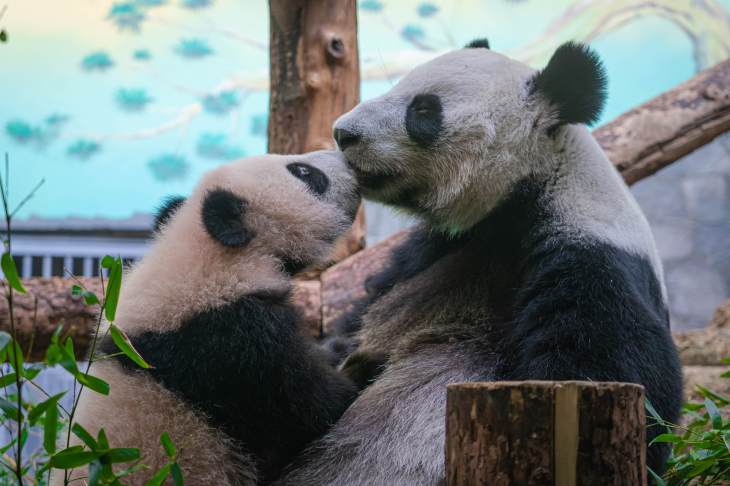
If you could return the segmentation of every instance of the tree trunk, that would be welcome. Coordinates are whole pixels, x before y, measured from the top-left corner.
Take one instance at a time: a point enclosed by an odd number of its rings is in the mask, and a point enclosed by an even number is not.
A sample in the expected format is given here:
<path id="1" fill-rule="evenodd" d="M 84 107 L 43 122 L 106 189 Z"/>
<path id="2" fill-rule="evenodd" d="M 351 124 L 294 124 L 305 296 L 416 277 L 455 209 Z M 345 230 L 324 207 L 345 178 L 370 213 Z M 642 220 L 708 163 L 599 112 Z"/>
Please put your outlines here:
<path id="1" fill-rule="evenodd" d="M 357 41 L 356 0 L 270 0 L 270 95 L 268 137 L 268 151 L 272 153 L 293 154 L 334 147 L 332 125 L 337 117 L 353 108 L 359 101 L 359 65 Z M 339 261 L 363 248 L 365 235 L 364 212 L 361 206 L 349 235 L 336 251 L 335 260 Z"/>
<path id="2" fill-rule="evenodd" d="M 446 470 L 448 486 L 485 485 L 504 486 L 516 484 L 573 486 L 582 485 L 646 485 L 644 390 L 640 385 L 621 383 L 573 382 L 533 382 L 459 383 L 448 386 L 446 428 Z"/>

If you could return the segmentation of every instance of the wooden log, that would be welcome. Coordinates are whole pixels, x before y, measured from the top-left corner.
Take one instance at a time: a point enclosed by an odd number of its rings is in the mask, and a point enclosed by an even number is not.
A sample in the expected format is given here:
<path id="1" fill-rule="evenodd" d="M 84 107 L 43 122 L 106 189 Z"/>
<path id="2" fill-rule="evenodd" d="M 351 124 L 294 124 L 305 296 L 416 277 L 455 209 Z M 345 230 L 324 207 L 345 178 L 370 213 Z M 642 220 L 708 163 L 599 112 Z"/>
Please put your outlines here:
<path id="1" fill-rule="evenodd" d="M 730 129 L 730 59 L 702 72 L 686 82 L 622 115 L 611 122 L 597 129 L 593 133 L 611 160 L 629 184 L 649 176 L 695 149 L 709 142 L 718 135 Z M 328 323 L 339 318 L 346 309 L 339 302 L 339 296 L 360 295 L 366 291 L 353 287 L 362 286 L 382 265 L 369 265 L 360 259 L 350 257 L 335 266 L 323 276 L 324 306 L 329 306 L 330 311 L 323 314 L 324 328 L 328 330 Z M 368 258 L 378 262 L 385 261 L 395 242 L 403 239 L 404 235 L 398 234 L 372 247 Z M 330 304 L 330 295 L 338 299 L 335 303 Z"/>
<path id="2" fill-rule="evenodd" d="M 467 383 L 449 385 L 447 391 L 446 444 L 446 484 L 450 486 L 483 485 L 505 486 L 510 485 L 553 485 L 566 486 L 589 485 L 646 485 L 644 391 L 641 385 L 623 383 L 527 381 L 522 382 Z"/>
<path id="3" fill-rule="evenodd" d="M 610 159 L 622 174 L 627 183 L 631 184 L 652 174 L 715 138 L 730 129 L 730 59 L 701 72 L 686 82 L 621 115 L 609 123 L 594 131 L 594 135 Z"/>
<path id="4" fill-rule="evenodd" d="M 356 0 L 270 0 L 270 91 L 268 137 L 268 151 L 272 153 L 294 154 L 317 150 L 334 148 L 332 126 L 337 117 L 353 108 L 359 101 L 360 78 L 357 39 Z M 363 248 L 365 243 L 365 228 L 364 211 L 361 206 L 349 235 L 337 248 L 334 259 L 339 261 Z"/>

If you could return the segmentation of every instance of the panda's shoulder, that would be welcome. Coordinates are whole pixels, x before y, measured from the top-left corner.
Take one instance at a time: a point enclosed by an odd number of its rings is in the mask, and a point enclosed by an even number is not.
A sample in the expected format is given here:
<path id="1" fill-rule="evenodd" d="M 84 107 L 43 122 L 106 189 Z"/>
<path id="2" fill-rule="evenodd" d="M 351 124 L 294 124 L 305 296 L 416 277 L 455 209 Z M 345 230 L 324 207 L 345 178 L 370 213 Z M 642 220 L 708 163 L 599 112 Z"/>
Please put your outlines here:
<path id="1" fill-rule="evenodd" d="M 617 312 L 621 314 L 625 309 L 644 310 L 661 320 L 665 319 L 665 306 L 661 285 L 651 262 L 647 256 L 624 249 L 610 243 L 593 238 L 577 238 L 557 236 L 549 239 L 532 252 L 527 270 L 525 282 L 519 297 L 519 307 L 530 310 L 545 309 L 560 309 L 593 308 L 602 312 Z"/>

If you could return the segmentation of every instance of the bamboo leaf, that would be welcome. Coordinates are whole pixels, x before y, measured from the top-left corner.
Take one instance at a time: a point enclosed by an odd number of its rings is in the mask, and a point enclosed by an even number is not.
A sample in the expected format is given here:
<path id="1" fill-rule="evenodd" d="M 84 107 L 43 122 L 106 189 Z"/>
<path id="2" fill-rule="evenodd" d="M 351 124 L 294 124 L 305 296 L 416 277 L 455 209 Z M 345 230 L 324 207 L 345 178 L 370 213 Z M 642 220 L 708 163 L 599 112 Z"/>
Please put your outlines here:
<path id="1" fill-rule="evenodd" d="M 140 450 L 137 448 L 115 448 L 117 449 L 112 449 L 104 456 L 112 463 L 124 463 L 134 461 L 141 457 Z"/>
<path id="2" fill-rule="evenodd" d="M 44 448 L 48 454 L 53 454 L 56 450 L 56 443 L 58 428 L 58 410 L 56 403 L 61 394 L 58 394 L 55 402 L 45 411 L 44 430 L 43 440 Z"/>
<path id="3" fill-rule="evenodd" d="M 683 438 L 679 436 L 669 433 L 661 434 L 654 438 L 651 442 L 651 444 L 658 443 L 679 443 L 683 441 Z"/>
<path id="4" fill-rule="evenodd" d="M 87 305 L 93 305 L 101 303 L 95 293 L 89 291 L 84 289 L 78 285 L 73 285 L 72 288 L 72 292 L 71 292 L 73 296 L 82 297 Z"/>
<path id="5" fill-rule="evenodd" d="M 28 420 L 31 425 L 35 425 L 38 419 L 50 408 L 56 405 L 60 399 L 66 392 L 65 391 L 53 396 L 42 402 L 34 406 L 28 414 Z"/>
<path id="6" fill-rule="evenodd" d="M 173 479 L 175 486 L 184 486 L 184 482 L 181 468 L 177 462 L 176 462 L 171 465 L 171 475 Z"/>
<path id="7" fill-rule="evenodd" d="M 722 429 L 723 421 L 718 408 L 714 402 L 710 399 L 706 398 L 704 402 L 705 408 L 711 420 L 712 425 L 713 429 L 717 430 Z"/>
<path id="8" fill-rule="evenodd" d="M 23 294 L 27 293 L 26 289 L 23 286 L 18 274 L 15 262 L 9 252 L 4 252 L 0 260 L 0 265 L 7 281 L 11 288 Z"/>
<path id="9" fill-rule="evenodd" d="M 175 447 L 172 441 L 167 432 L 163 432 L 160 437 L 160 441 L 165 450 L 168 457 L 174 460 L 176 456 L 177 452 Z"/>
<path id="10" fill-rule="evenodd" d="M 110 332 L 112 339 L 118 348 L 122 352 L 139 366 L 146 369 L 151 367 L 136 350 L 128 337 L 120 328 L 113 324 L 110 327 Z"/>
<path id="11" fill-rule="evenodd" d="M 16 406 L 12 403 L 4 398 L 0 398 L 0 408 L 10 419 L 15 421 L 19 420 L 19 412 Z"/>
<path id="12" fill-rule="evenodd" d="M 153 476 L 144 486 L 160 486 L 164 481 L 170 472 L 172 465 L 169 463 L 163 467 L 159 470 Z"/>
<path id="13" fill-rule="evenodd" d="M 113 262 L 109 268 L 109 278 L 105 294 L 105 300 L 104 309 L 106 319 L 110 322 L 114 321 L 121 287 L 122 275 L 122 270 L 123 268 L 121 258 L 117 257 Z"/>
<path id="14" fill-rule="evenodd" d="M 71 426 L 71 431 L 80 439 L 93 451 L 99 448 L 97 442 L 90 433 L 86 430 L 78 423 L 74 423 L 72 427 Z"/>
<path id="15" fill-rule="evenodd" d="M 105 395 L 109 394 L 110 387 L 108 383 L 101 379 L 93 376 L 89 374 L 79 373 L 76 379 L 83 385 L 100 394 Z"/>
<path id="16" fill-rule="evenodd" d="M 84 451 L 82 447 L 79 446 L 66 449 L 55 454 L 50 460 L 52 467 L 59 469 L 71 469 L 88 464 L 98 457 L 97 453 L 90 451 Z"/>

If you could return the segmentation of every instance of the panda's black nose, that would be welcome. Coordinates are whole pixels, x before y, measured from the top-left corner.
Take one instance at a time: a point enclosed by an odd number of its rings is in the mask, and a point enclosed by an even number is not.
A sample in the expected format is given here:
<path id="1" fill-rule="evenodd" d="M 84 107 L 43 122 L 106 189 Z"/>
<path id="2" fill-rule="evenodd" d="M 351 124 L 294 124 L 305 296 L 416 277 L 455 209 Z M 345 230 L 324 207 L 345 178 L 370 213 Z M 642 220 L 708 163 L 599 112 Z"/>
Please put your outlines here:
<path id="1" fill-rule="evenodd" d="M 334 128 L 333 134 L 339 149 L 343 151 L 347 148 L 357 143 L 360 138 L 360 135 L 346 129 L 340 128 Z"/>

